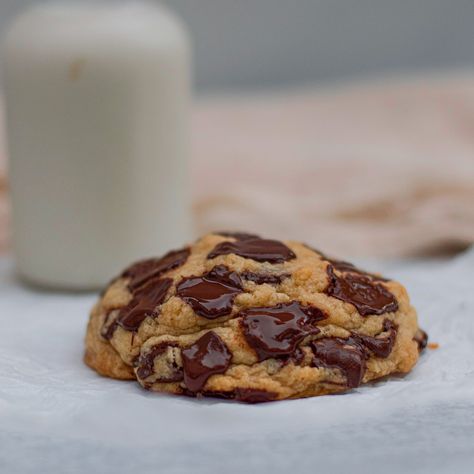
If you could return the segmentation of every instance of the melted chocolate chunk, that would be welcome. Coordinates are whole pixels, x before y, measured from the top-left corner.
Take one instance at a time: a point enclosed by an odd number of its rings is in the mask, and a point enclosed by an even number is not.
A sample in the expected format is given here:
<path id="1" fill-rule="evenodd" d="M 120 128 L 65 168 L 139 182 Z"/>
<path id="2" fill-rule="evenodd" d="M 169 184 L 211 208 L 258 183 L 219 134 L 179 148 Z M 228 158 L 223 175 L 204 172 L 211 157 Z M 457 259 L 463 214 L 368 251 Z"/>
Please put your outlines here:
<path id="1" fill-rule="evenodd" d="M 397 333 L 397 326 L 393 322 L 389 320 L 385 320 L 383 326 L 383 332 L 389 332 L 388 336 L 380 337 L 374 337 L 363 335 L 357 334 L 359 335 L 353 334 L 353 338 L 360 341 L 361 344 L 375 355 L 382 358 L 387 358 L 390 354 L 393 348 L 395 341 Z"/>
<path id="2" fill-rule="evenodd" d="M 281 274 L 259 273 L 252 272 L 248 271 L 243 271 L 240 275 L 242 279 L 253 282 L 259 285 L 263 284 L 267 284 L 274 285 L 279 284 L 285 279 L 290 277 L 291 275 L 287 273 Z"/>
<path id="3" fill-rule="evenodd" d="M 220 265 L 215 267 L 208 273 L 200 277 L 192 277 L 184 278 L 177 286 L 177 295 L 192 307 L 197 314 L 208 319 L 213 319 L 230 314 L 232 310 L 232 306 L 236 295 L 243 292 L 242 283 L 238 274 L 230 271 L 225 265 Z"/>
<path id="4" fill-rule="evenodd" d="M 299 343 L 307 336 L 319 333 L 319 329 L 314 323 L 326 318 L 325 314 L 317 308 L 309 306 L 304 306 L 295 301 L 290 303 L 284 303 L 271 307 L 250 308 L 243 311 L 238 315 L 242 317 L 242 326 L 245 337 L 248 343 L 256 352 L 259 361 L 280 356 L 286 356 L 294 353 Z"/>
<path id="5" fill-rule="evenodd" d="M 321 339 L 311 342 L 311 346 L 314 356 L 313 361 L 313 365 L 317 367 L 339 368 L 345 375 L 347 380 L 347 386 L 352 388 L 360 385 L 366 369 L 366 361 L 372 352 L 376 357 L 387 358 L 390 354 L 394 345 L 397 333 L 397 326 L 391 321 L 387 319 L 383 324 L 383 332 L 388 332 L 389 334 L 382 337 L 377 336 L 375 337 L 357 334 L 353 333 L 348 339 L 331 337 Z"/>
<path id="6" fill-rule="evenodd" d="M 333 266 L 329 265 L 327 271 L 329 278 L 329 284 L 326 290 L 326 294 L 341 300 L 347 303 L 353 304 L 361 315 L 365 316 L 370 315 L 380 315 L 386 313 L 398 311 L 398 303 L 394 295 L 387 290 L 382 284 L 374 282 L 367 276 L 352 273 L 344 274 L 338 277 L 334 272 Z"/>
<path id="7" fill-rule="evenodd" d="M 353 273 L 368 277 L 376 281 L 381 281 L 386 282 L 390 280 L 379 275 L 372 273 L 368 272 L 357 267 L 349 262 L 339 260 L 331 259 L 324 257 L 332 266 L 335 269 L 342 273 Z"/>
<path id="8" fill-rule="evenodd" d="M 427 347 L 428 341 L 428 335 L 426 332 L 419 328 L 415 334 L 414 338 L 413 338 L 417 343 L 419 352 L 421 352 Z"/>
<path id="9" fill-rule="evenodd" d="M 347 380 L 347 386 L 351 388 L 359 386 L 364 375 L 366 366 L 365 362 L 367 356 L 362 346 L 352 339 L 332 338 L 324 338 L 310 343 L 314 354 L 313 365 L 317 367 L 337 368 L 343 372 Z"/>
<path id="10" fill-rule="evenodd" d="M 103 337 L 107 339 L 111 339 L 117 327 L 120 326 L 129 331 L 136 331 L 141 323 L 147 316 L 156 317 L 157 315 L 155 307 L 162 303 L 168 290 L 172 283 L 172 279 L 159 279 L 158 277 L 170 270 L 179 267 L 185 263 L 190 254 L 190 248 L 183 248 L 183 249 L 172 251 L 158 259 L 154 258 L 140 261 L 127 268 L 121 275 L 122 278 L 129 278 L 128 287 L 132 294 L 132 299 L 128 305 L 121 309 L 117 317 L 114 321 L 107 325 L 109 316 L 107 318 L 106 323 L 101 332 Z"/>
<path id="11" fill-rule="evenodd" d="M 163 303 L 167 293 L 173 282 L 171 278 L 151 280 L 147 284 L 137 291 L 132 300 L 128 305 L 120 310 L 117 320 L 117 324 L 126 330 L 135 332 L 146 317 L 156 317 L 158 314 L 156 307 Z"/>
<path id="12" fill-rule="evenodd" d="M 358 269 L 351 263 L 346 261 L 330 259 L 325 257 L 325 258 L 333 267 L 335 269 L 341 272 L 359 273 L 363 273 L 362 271 Z"/>
<path id="13" fill-rule="evenodd" d="M 215 332 L 211 331 L 204 335 L 188 348 L 183 350 L 182 354 L 184 374 L 184 382 L 187 388 L 193 392 L 199 392 L 204 386 L 206 382 L 211 375 L 224 373 L 229 366 L 232 356 L 225 344 Z"/>
<path id="14" fill-rule="evenodd" d="M 215 234 L 220 235 L 224 237 L 228 237 L 233 238 L 239 241 L 246 240 L 257 239 L 261 238 L 258 235 L 254 234 L 247 233 L 241 232 L 232 232 L 225 231 L 221 232 L 215 232 Z"/>
<path id="15" fill-rule="evenodd" d="M 366 276 L 372 278 L 373 280 L 386 282 L 391 280 L 376 274 L 368 272 L 357 267 L 353 264 L 349 262 L 330 258 L 324 253 L 319 250 L 312 247 L 306 244 L 304 244 L 307 248 L 318 254 L 323 259 L 329 262 L 332 266 L 335 269 L 342 273 L 354 273 Z"/>
<path id="16" fill-rule="evenodd" d="M 102 326 L 100 331 L 101 335 L 104 339 L 110 340 L 112 338 L 115 331 L 117 327 L 116 316 L 114 319 L 113 316 L 113 310 L 111 310 L 106 316 L 105 320 Z M 118 309 L 117 312 L 118 314 Z"/>
<path id="17" fill-rule="evenodd" d="M 116 318 L 107 328 L 102 334 L 107 339 L 111 339 L 117 327 L 119 326 L 128 331 L 136 332 L 143 321 L 148 317 L 154 317 L 158 316 L 158 311 L 157 307 L 163 303 L 166 297 L 167 293 L 174 280 L 166 278 L 167 279 L 157 279 L 151 280 L 139 289 L 135 293 L 132 299 L 125 307 L 121 308 Z"/>
<path id="18" fill-rule="evenodd" d="M 278 241 L 265 239 L 256 238 L 232 242 L 227 241 L 219 244 L 209 253 L 207 258 L 211 259 L 221 255 L 235 254 L 242 257 L 252 259 L 260 262 L 281 263 L 296 258 L 296 256 L 286 245 Z"/>
<path id="19" fill-rule="evenodd" d="M 136 365 L 137 369 L 137 376 L 141 379 L 145 379 L 154 373 L 154 365 L 156 357 L 164 356 L 170 348 L 178 347 L 177 343 L 163 342 L 151 348 L 151 350 L 144 355 L 141 355 Z M 160 376 L 156 381 L 161 383 L 178 382 L 183 381 L 183 369 L 177 365 L 173 358 L 167 362 L 167 376 Z"/>
<path id="20" fill-rule="evenodd" d="M 183 265 L 187 260 L 190 254 L 190 248 L 184 248 L 182 249 L 168 252 L 167 254 L 160 258 L 154 258 L 140 261 L 132 265 L 123 272 L 121 276 L 125 278 L 131 278 L 128 286 L 131 291 L 135 290 L 151 279 L 161 276 L 165 272 Z"/>

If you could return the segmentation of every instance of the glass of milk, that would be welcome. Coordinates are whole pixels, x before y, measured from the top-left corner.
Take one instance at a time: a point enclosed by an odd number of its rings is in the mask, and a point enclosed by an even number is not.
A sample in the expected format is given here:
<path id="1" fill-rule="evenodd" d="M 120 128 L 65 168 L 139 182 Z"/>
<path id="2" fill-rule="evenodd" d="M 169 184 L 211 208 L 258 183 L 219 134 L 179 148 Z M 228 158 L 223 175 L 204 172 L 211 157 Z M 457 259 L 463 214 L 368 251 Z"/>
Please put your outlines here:
<path id="1" fill-rule="evenodd" d="M 136 259 L 156 255 L 181 245 L 191 237 L 187 179 L 189 135 L 188 130 L 190 86 L 190 47 L 186 31 L 180 21 L 164 6 L 142 2 L 94 3 L 77 1 L 41 5 L 27 11 L 11 26 L 3 45 L 11 189 L 12 193 L 14 245 L 18 272 L 25 280 L 46 287 L 66 289 L 94 289 L 103 285 L 126 264 Z"/>

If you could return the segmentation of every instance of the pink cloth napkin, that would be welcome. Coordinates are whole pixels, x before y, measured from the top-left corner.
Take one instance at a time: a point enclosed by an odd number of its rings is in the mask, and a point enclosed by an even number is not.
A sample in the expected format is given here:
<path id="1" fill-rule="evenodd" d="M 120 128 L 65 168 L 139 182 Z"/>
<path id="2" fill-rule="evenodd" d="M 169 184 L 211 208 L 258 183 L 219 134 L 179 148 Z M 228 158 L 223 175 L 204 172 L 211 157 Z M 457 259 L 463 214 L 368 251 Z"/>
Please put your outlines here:
<path id="1" fill-rule="evenodd" d="M 193 149 L 192 168 L 195 218 L 198 234 L 214 229 L 246 230 L 276 237 L 303 240 L 328 252 L 344 256 L 377 256 L 394 257 L 449 252 L 465 247 L 474 241 L 474 75 L 439 78 L 428 77 L 401 81 L 356 84 L 329 89 L 310 89 L 270 95 L 225 97 L 202 99 L 197 102 L 193 115 Z M 0 252 L 7 250 L 8 224 L 4 171 L 5 161 L 0 154 Z"/>
<path id="2" fill-rule="evenodd" d="M 194 160 L 195 210 L 199 232 L 220 228 L 257 231 L 270 236 L 303 240 L 332 253 L 349 256 L 377 256 L 394 257 L 445 253 L 458 250 L 474 242 L 474 76 L 442 78 L 423 78 L 401 81 L 366 83 L 323 90 L 316 89 L 263 97 L 233 97 L 201 101 L 196 108 L 194 119 Z"/>

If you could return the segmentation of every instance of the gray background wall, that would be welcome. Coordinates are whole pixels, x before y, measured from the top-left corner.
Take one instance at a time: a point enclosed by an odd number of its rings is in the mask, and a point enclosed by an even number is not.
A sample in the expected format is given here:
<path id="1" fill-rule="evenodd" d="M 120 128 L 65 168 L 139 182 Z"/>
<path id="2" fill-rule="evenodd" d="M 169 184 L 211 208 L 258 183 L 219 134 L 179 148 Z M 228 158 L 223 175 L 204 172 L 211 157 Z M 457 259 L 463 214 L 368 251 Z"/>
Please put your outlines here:
<path id="1" fill-rule="evenodd" d="M 240 89 L 307 83 L 358 76 L 450 67 L 472 67 L 474 63 L 474 0 L 205 0 L 168 0 L 188 24 L 195 41 L 196 71 L 196 83 L 199 91 L 236 88 Z M 34 0 L 0 0 L 0 33 L 15 14 Z"/>

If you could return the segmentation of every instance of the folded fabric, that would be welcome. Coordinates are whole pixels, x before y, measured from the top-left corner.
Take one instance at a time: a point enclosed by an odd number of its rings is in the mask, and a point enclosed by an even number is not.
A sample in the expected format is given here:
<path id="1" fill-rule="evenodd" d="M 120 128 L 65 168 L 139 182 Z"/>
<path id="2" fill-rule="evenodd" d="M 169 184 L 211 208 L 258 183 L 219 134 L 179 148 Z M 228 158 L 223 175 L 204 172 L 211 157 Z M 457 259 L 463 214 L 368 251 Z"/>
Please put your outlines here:
<path id="1" fill-rule="evenodd" d="M 309 90 L 277 95 L 232 97 L 202 101 L 196 109 L 194 119 L 194 158 L 195 211 L 200 234 L 215 228 L 247 229 L 282 238 L 304 240 L 338 254 L 360 256 L 383 256 L 390 257 L 435 254 L 457 251 L 474 242 L 474 76 L 452 77 L 441 78 L 426 77 L 403 81 L 364 83 L 330 89 Z"/>

